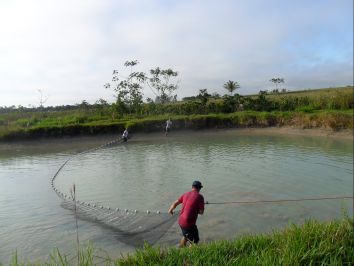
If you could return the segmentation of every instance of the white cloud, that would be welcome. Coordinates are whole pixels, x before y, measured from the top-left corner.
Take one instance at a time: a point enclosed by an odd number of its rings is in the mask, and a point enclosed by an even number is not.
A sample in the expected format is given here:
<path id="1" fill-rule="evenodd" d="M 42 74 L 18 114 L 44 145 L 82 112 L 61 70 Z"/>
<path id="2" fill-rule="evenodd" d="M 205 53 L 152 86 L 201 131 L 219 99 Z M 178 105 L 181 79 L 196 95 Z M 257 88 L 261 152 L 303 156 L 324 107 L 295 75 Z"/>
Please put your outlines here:
<path id="1" fill-rule="evenodd" d="M 352 23 L 352 4 L 350 0 L 342 0 L 340 4 L 329 1 L 264 1 L 254 0 L 246 2 L 226 1 L 179 1 L 174 3 L 167 1 L 40 1 L 14 1 L 0 2 L 0 105 L 36 104 L 38 96 L 37 89 L 41 88 L 50 96 L 47 105 L 78 103 L 85 99 L 92 103 L 101 97 L 113 101 L 112 92 L 103 89 L 103 84 L 110 80 L 113 69 L 121 69 L 125 60 L 137 59 L 141 62 L 140 69 L 144 71 L 157 66 L 171 67 L 180 73 L 180 85 L 179 96 L 195 95 L 199 89 L 206 88 L 223 93 L 222 84 L 230 79 L 241 83 L 241 93 L 250 93 L 269 87 L 269 78 L 278 75 L 284 77 L 289 89 L 352 84 L 353 78 Z M 153 97 L 152 93 L 146 89 L 145 97 Z"/>

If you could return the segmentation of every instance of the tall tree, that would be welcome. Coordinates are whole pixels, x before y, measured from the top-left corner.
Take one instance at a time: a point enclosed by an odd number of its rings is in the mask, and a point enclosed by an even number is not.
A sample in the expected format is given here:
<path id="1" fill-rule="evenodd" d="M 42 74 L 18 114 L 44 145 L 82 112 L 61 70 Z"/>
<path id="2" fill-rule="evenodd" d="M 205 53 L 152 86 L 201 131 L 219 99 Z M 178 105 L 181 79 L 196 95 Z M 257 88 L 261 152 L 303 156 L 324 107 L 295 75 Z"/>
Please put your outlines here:
<path id="1" fill-rule="evenodd" d="M 49 96 L 44 96 L 43 93 L 42 89 L 38 89 L 39 95 L 40 93 L 39 100 L 39 108 L 42 109 L 43 109 L 43 107 L 44 103 L 48 100 Z"/>
<path id="2" fill-rule="evenodd" d="M 172 70 L 171 68 L 163 70 L 158 67 L 154 69 L 151 69 L 150 72 L 151 76 L 148 80 L 148 84 L 150 88 L 154 88 L 157 92 L 156 98 L 156 102 L 164 103 L 172 101 L 178 96 L 172 94 L 177 90 L 178 86 L 176 81 L 172 83 L 171 79 L 176 77 L 178 76 L 178 72 Z"/>
<path id="3" fill-rule="evenodd" d="M 235 90 L 240 88 L 240 85 L 236 82 L 230 80 L 224 84 L 223 87 L 230 92 L 230 95 L 232 95 L 232 94 Z"/>
<path id="4" fill-rule="evenodd" d="M 134 112 L 138 112 L 141 107 L 143 96 L 142 89 L 145 82 L 147 78 L 144 72 L 133 72 L 133 67 L 139 63 L 136 59 L 132 61 L 126 61 L 124 64 L 125 67 L 130 68 L 130 74 L 125 78 L 120 77 L 118 71 L 116 70 L 113 71 L 112 83 L 107 83 L 103 86 L 106 88 L 112 88 L 117 93 L 116 97 L 117 99 L 116 104 L 118 113 Z"/>

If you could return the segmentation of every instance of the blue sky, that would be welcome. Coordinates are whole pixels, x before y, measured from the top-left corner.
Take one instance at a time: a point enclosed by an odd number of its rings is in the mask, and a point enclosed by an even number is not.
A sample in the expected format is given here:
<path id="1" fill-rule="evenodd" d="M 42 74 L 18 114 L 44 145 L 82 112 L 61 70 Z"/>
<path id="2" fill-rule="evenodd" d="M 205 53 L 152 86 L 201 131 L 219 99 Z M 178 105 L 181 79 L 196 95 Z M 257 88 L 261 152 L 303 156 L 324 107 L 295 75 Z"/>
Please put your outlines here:
<path id="1" fill-rule="evenodd" d="M 146 71 L 157 66 L 164 68 L 170 67 L 179 72 L 179 88 L 177 93 L 180 98 L 197 94 L 200 89 L 207 88 L 209 92 L 227 93 L 222 86 L 228 80 L 238 81 L 241 86 L 240 94 L 253 93 L 273 87 L 269 80 L 273 77 L 283 77 L 285 81 L 284 87 L 291 90 L 352 85 L 353 81 L 353 0 L 273 0 L 225 1 L 194 0 L 166 1 L 143 0 L 139 1 L 101 0 L 70 1 L 40 0 L 25 1 L 13 0 L 0 0 L 0 106 L 21 105 L 39 105 L 39 88 L 48 99 L 45 105 L 75 104 L 85 100 L 92 103 L 101 98 L 110 102 L 114 101 L 113 92 L 104 88 L 103 84 L 110 81 L 113 68 L 123 72 L 124 61 L 137 59 L 140 63 L 136 69 Z M 147 87 L 144 91 L 144 98 L 154 96 Z"/>

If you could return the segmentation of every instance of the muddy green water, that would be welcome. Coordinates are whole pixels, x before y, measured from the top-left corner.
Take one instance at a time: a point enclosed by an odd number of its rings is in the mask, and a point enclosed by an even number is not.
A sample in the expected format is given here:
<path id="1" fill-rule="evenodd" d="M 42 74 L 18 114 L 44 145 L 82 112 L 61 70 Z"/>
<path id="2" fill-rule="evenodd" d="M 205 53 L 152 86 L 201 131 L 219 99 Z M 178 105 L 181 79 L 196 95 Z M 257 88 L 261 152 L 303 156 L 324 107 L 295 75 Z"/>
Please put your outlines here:
<path id="1" fill-rule="evenodd" d="M 311 137 L 262 134 L 262 130 L 254 132 L 229 130 L 225 131 L 173 132 L 167 138 L 160 134 L 136 135 L 125 145 L 119 145 L 85 154 L 72 160 L 63 170 L 55 183 L 64 192 L 68 192 L 74 182 L 77 187 L 77 197 L 82 200 L 114 207 L 142 210 L 152 209 L 166 211 L 171 203 L 184 192 L 190 189 L 193 180 L 198 179 L 205 185 L 201 192 L 208 202 L 270 200 L 343 195 L 353 195 L 353 145 L 351 140 L 336 139 L 324 137 Z M 65 253 L 72 254 L 75 247 L 75 222 L 73 212 L 60 207 L 60 200 L 50 187 L 50 179 L 65 159 L 79 151 L 110 141 L 113 136 L 90 138 L 79 138 L 0 144 L 0 262 L 7 263 L 16 249 L 21 259 L 46 259 L 55 246 Z M 323 201 L 246 205 L 235 204 L 227 205 L 207 205 L 204 215 L 198 218 L 201 241 L 231 238 L 247 233 L 269 232 L 274 229 L 280 229 L 292 222 L 300 223 L 309 218 L 325 220 L 341 217 L 344 209 L 352 216 L 353 200 L 325 200 Z M 134 248 L 120 242 L 110 230 L 92 222 L 79 220 L 79 233 L 82 244 L 90 241 L 96 246 L 105 250 L 113 257 L 118 257 L 120 253 L 133 251 Z M 160 245 L 175 245 L 180 237 L 178 226 L 174 225 L 160 241 Z"/>

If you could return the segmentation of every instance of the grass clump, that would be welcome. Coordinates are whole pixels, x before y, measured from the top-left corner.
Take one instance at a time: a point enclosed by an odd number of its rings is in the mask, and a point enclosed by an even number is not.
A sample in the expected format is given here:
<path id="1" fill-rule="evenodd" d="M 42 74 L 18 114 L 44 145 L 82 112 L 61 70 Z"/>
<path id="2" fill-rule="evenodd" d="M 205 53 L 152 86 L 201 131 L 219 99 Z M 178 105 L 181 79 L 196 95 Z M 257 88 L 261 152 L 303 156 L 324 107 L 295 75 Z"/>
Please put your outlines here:
<path id="1" fill-rule="evenodd" d="M 148 265 L 259 265 L 354 265 L 354 219 L 347 216 L 340 220 L 321 222 L 314 220 L 308 220 L 302 225 L 292 224 L 282 231 L 275 231 L 269 234 L 247 235 L 231 241 L 225 240 L 202 244 L 180 249 L 170 248 L 152 247 L 148 245 L 141 249 L 136 250 L 134 254 L 124 256 L 118 259 L 112 259 L 106 254 L 100 253 L 89 244 L 80 251 L 80 265 L 84 266 L 97 265 L 121 265 L 125 266 Z M 57 248 L 52 252 L 47 262 L 27 263 L 19 262 L 16 252 L 10 262 L 11 266 L 26 265 L 77 265 L 77 256 L 62 255 Z"/>
<path id="2" fill-rule="evenodd" d="M 300 226 L 294 224 L 283 231 L 275 232 L 268 234 L 252 236 L 245 236 L 233 241 L 219 241 L 207 244 L 203 244 L 182 249 L 171 249 L 165 250 L 158 248 L 147 247 L 138 251 L 133 255 L 117 261 L 117 265 L 352 265 L 354 262 L 354 238 L 353 219 L 347 218 L 340 221 L 334 221 L 326 223 L 311 220 Z"/>

